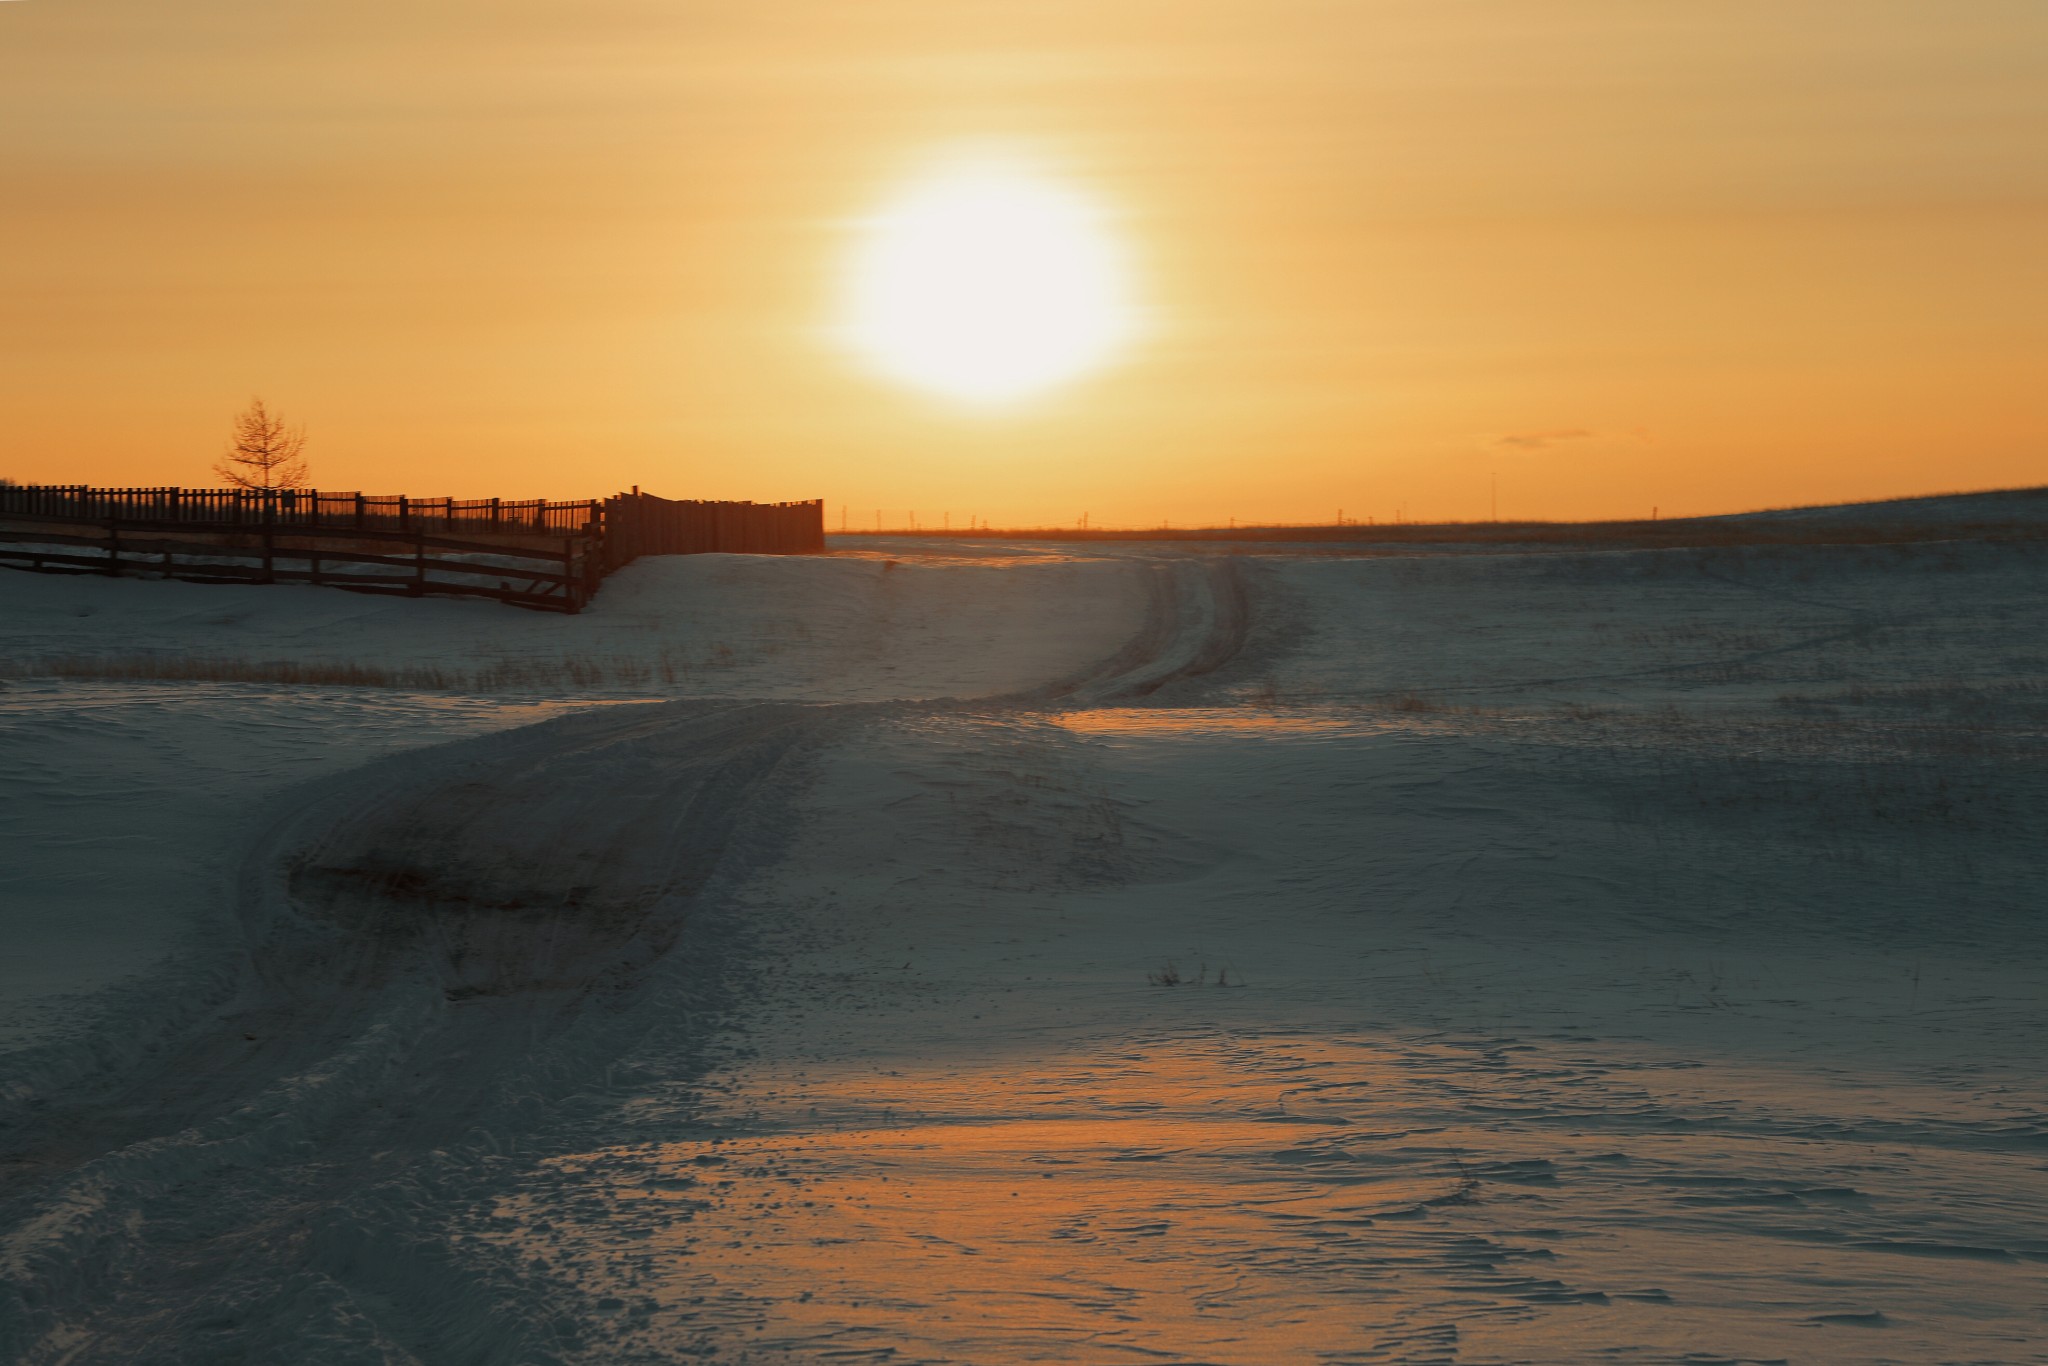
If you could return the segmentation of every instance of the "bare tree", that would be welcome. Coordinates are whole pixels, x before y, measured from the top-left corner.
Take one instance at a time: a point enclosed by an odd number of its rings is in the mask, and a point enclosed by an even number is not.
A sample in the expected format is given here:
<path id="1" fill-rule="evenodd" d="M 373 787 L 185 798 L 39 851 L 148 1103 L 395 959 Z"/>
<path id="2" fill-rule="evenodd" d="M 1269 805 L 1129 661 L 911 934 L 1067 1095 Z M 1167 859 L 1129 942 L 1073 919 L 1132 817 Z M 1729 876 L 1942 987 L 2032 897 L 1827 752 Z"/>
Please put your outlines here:
<path id="1" fill-rule="evenodd" d="M 289 428 L 281 418 L 271 414 L 259 397 L 234 419 L 231 446 L 225 458 L 214 466 L 216 474 L 227 484 L 246 489 L 293 489 L 309 487 L 308 466 L 302 454 L 305 441 L 304 427 Z"/>

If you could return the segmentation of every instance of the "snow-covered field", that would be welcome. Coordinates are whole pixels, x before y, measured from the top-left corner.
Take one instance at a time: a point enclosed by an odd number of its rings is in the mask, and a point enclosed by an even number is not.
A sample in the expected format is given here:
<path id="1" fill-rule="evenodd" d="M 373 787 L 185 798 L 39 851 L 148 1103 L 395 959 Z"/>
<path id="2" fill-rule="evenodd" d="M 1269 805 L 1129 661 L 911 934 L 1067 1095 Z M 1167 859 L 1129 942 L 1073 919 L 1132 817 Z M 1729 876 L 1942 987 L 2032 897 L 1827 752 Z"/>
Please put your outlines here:
<path id="1" fill-rule="evenodd" d="M 2048 1361 L 2048 867 L 2048 642 L 2041 636 L 2048 544 L 1967 539 L 1905 546 L 1365 557 L 1271 547 L 864 545 L 859 553 L 800 561 L 712 556 L 642 562 L 577 618 L 311 589 L 0 577 L 0 1123 L 0 1357 L 35 1362 L 1294 1361 Z"/>

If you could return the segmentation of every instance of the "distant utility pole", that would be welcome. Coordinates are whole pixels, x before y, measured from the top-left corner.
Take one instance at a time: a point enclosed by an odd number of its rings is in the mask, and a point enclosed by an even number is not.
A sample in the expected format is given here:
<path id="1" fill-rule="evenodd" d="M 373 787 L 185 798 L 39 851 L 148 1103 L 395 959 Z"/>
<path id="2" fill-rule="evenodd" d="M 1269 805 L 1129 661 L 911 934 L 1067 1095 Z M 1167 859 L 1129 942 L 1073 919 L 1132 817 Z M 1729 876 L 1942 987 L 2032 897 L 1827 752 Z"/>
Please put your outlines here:
<path id="1" fill-rule="evenodd" d="M 1337 510 L 1336 521 L 1336 526 L 1340 528 L 1344 525 L 1344 513 L 1341 507 Z"/>
<path id="2" fill-rule="evenodd" d="M 882 528 L 882 516 L 881 512 L 878 508 L 875 513 L 875 528 L 878 533 Z"/>
<path id="3" fill-rule="evenodd" d="M 841 532 L 843 533 L 847 530 L 848 510 L 846 505 L 842 505 Z"/>
<path id="4" fill-rule="evenodd" d="M 1497 487 L 1497 472 L 1490 476 L 1490 508 L 1492 521 L 1498 522 Z"/>

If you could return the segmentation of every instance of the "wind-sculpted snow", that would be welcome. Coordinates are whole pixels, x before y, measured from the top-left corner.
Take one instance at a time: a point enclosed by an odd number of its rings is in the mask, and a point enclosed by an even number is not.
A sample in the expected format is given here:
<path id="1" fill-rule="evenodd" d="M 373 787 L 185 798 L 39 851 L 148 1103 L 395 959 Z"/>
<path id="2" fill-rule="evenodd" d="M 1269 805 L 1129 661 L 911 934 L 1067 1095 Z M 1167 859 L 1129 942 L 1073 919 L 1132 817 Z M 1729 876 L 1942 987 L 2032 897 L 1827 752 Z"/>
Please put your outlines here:
<path id="1" fill-rule="evenodd" d="M 1392 709 L 1373 718 L 1295 710 L 1272 732 L 1170 707 L 1032 716 L 879 719 L 826 755 L 790 852 L 747 894 L 762 922 L 802 909 L 743 1013 L 730 1056 L 563 1138 L 475 1227 L 597 1306 L 583 1361 L 740 1359 L 1347 1361 L 1870 1360 L 1869 1329 L 1895 1360 L 2033 1360 L 2048 1111 L 2033 1065 L 2040 933 L 2006 964 L 1951 947 L 1953 889 L 1912 879 L 1913 860 L 1947 871 L 1976 838 L 1928 812 L 1909 824 L 1835 804 L 1831 847 L 1782 817 L 1814 796 L 1701 764 L 1672 786 L 1683 751 L 1566 760 L 1554 742 Z M 1971 915 L 2017 928 L 2026 888 L 1982 850 Z M 1695 824 L 1700 795 L 1766 803 L 1751 829 Z M 2038 812 L 2048 794 L 2007 774 L 2004 799 Z M 1907 846 L 1896 862 L 1872 863 L 1871 839 Z M 1888 933 L 1841 933 L 1876 912 Z M 865 812 L 891 813 L 885 842 Z"/>
<path id="2" fill-rule="evenodd" d="M 8 952 L 0 962 L 0 1095 L 128 1050 L 121 1031 L 97 1028 L 139 989 L 138 1011 L 160 1022 L 167 959 L 180 1003 L 209 997 L 233 873 L 253 824 L 292 786 L 381 755 L 532 722 L 566 709 L 625 699 L 735 697 L 830 702 L 1023 694 L 1088 670 L 1121 647 L 1144 618 L 1145 576 L 1121 564 L 1058 562 L 952 568 L 878 561 L 705 555 L 654 559 L 619 574 L 584 615 L 519 617 L 487 602 L 387 600 L 310 587 L 248 587 L 9 574 L 0 636 L 0 884 L 10 910 Z"/>
<path id="3" fill-rule="evenodd" d="M 17 1296 L 34 1284 L 42 1295 L 10 1305 L 14 1352 L 39 1360 L 81 1333 L 97 1344 L 86 1359 L 132 1359 L 136 1342 L 160 1337 L 186 1357 L 287 1351 L 295 1333 L 332 1327 L 277 1315 L 279 1300 L 312 1294 L 334 1314 L 362 1289 L 350 1272 L 357 1258 L 397 1256 L 427 1210 L 412 1183 L 455 1150 L 498 1152 L 552 1102 L 589 1084 L 588 1068 L 603 1066 L 651 969 L 670 953 L 762 787 L 791 753 L 835 724 L 834 709 L 787 704 L 656 704 L 596 709 L 506 734 L 384 762 L 350 776 L 279 822 L 251 854 L 240 900 L 249 966 L 238 998 L 204 1031 L 155 1051 L 145 1065 L 98 1088 L 49 1097 L 9 1145 L 11 1186 L 31 1177 L 60 1194 L 10 1236 L 5 1252 Z M 435 1316 L 482 1309 L 455 1303 L 416 1310 L 431 1342 Z"/>
<path id="4" fill-rule="evenodd" d="M 143 1336 L 178 1343 L 177 1351 L 260 1355 L 335 1326 L 278 1315 L 277 1301 L 313 1296 L 322 1316 L 365 1322 L 369 1336 L 326 1343 L 343 1354 L 385 1340 L 378 1313 L 353 1298 L 398 1294 L 381 1272 L 364 1287 L 352 1270 L 362 1256 L 392 1257 L 431 1213 L 406 1183 L 413 1168 L 480 1145 L 496 1157 L 536 1115 L 583 1089 L 631 1034 L 636 1004 L 685 931 L 706 884 L 722 867 L 735 879 L 776 844 L 756 791 L 795 755 L 876 710 L 876 704 L 669 703 L 605 706 L 510 732 L 385 761 L 336 781 L 279 819 L 248 857 L 238 900 L 248 962 L 239 993 L 206 1028 L 95 1084 L 40 1087 L 7 1148 L 16 1201 L 31 1210 L 2 1248 L 16 1291 L 0 1324 L 0 1345 L 28 1358 L 70 1359 L 73 1339 L 91 1342 L 84 1359 L 125 1360 Z M 1189 578 L 1167 566 L 1129 661 L 1087 675 L 1103 691 L 1150 688 L 1199 664 L 1217 615 L 1184 604 Z M 435 1352 L 476 1348 L 525 1354 L 539 1328 L 437 1284 L 447 1302 L 406 1314 Z M 282 1278 L 248 1265 L 282 1254 L 292 1267 Z M 174 1246 L 134 1232 L 137 1227 L 178 1229 Z M 188 1237 L 193 1219 L 221 1227 L 205 1240 Z M 185 1205 L 195 1185 L 204 1187 L 204 1214 Z"/>
<path id="5" fill-rule="evenodd" d="M 2021 626 L 2043 583 L 2033 546 L 1373 559 L 1120 553 L 1105 559 L 816 567 L 892 612 L 894 657 L 844 633 L 808 657 L 808 694 L 570 705 L 551 720 L 379 759 L 277 799 L 240 868 L 231 967 L 155 1041 L 41 1071 L 9 1117 L 1 1352 L 32 1362 L 1296 1361 L 2046 1361 L 2038 1270 L 2047 1259 L 2040 889 L 2048 664 Z M 1018 630 L 1050 633 L 1068 604 L 1095 649 L 966 662 L 978 636 L 947 614 L 985 589 Z"/>

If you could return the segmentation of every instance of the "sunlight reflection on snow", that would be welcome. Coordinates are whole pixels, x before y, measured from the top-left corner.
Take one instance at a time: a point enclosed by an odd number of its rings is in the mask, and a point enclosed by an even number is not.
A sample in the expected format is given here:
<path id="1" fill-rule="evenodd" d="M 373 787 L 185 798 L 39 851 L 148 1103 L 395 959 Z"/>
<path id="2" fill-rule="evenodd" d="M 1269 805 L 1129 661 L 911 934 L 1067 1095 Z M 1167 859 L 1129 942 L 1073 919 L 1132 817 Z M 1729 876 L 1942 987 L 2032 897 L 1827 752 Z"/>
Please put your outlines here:
<path id="1" fill-rule="evenodd" d="M 1380 734 L 1399 728 L 1381 720 L 1321 711 L 1279 712 L 1218 708 L 1100 708 L 1059 714 L 1054 718 L 1061 726 L 1082 734 L 1110 736 L 1141 736 L 1149 738 L 1193 737 L 1236 734 L 1282 737 L 1319 737 Z"/>
<path id="2" fill-rule="evenodd" d="M 1714 1068 L 1648 1051 L 1594 1061 L 1573 1045 L 1449 1039 L 1394 1041 L 1241 1028 L 1211 1036 L 1119 1037 L 1042 1054 L 1027 1049 L 739 1071 L 710 1115 L 647 1098 L 632 1108 L 643 1134 L 674 1126 L 692 1134 L 549 1159 L 497 1208 L 490 1237 L 628 1311 L 607 1330 L 619 1354 L 727 1341 L 734 1330 L 774 1358 L 866 1354 L 924 1360 L 1108 1360 L 1134 1356 L 1275 1364 L 1315 1359 L 1418 1359 L 1407 1350 L 1456 1343 L 1478 1359 L 1574 1360 L 1586 1313 L 1645 1358 L 1671 1359 L 1705 1334 L 1767 1356 L 1798 1317 L 1941 1299 L 2012 1308 L 2031 1278 L 2009 1255 L 1975 1254 L 1981 1217 L 1954 1205 L 1937 1226 L 1913 1226 L 1897 1196 L 2014 1177 L 2023 1163 L 1956 1149 L 1951 1097 L 1881 1081 L 1897 1112 L 1892 1132 L 1858 1132 L 1874 1095 L 1854 1078 L 1831 1087 L 1769 1068 Z M 1732 1322 L 1720 1311 L 1730 1298 L 1762 1294 L 1786 1304 L 1785 1321 Z M 1837 1277 L 1850 1266 L 1860 1295 L 1812 1282 L 1818 1238 Z M 1736 1094 L 1751 1117 L 1735 1131 L 1711 1122 Z"/>

